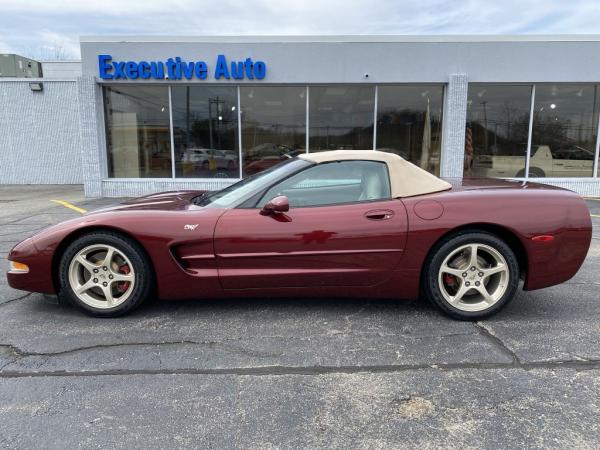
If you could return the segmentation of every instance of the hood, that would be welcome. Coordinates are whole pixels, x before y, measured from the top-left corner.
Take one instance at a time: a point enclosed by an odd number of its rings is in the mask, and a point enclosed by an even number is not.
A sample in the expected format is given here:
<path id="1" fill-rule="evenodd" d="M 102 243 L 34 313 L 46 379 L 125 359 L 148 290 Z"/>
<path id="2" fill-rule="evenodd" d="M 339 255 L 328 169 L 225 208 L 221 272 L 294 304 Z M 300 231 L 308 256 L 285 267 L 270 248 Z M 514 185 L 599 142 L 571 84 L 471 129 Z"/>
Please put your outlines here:
<path id="1" fill-rule="evenodd" d="M 112 211 L 152 210 L 184 210 L 189 208 L 192 198 L 210 191 L 193 191 L 172 191 L 153 194 L 128 200 L 116 205 L 92 211 L 85 215 L 101 213 Z"/>

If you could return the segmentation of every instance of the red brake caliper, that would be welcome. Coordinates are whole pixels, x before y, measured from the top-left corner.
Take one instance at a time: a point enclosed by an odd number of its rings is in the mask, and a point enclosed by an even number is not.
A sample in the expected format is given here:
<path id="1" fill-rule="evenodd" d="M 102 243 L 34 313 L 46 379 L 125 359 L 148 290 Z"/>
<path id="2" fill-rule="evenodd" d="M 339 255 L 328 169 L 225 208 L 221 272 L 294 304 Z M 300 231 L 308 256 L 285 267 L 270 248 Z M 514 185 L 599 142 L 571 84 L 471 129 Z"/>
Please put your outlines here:
<path id="1" fill-rule="evenodd" d="M 446 285 L 453 286 L 455 282 L 454 278 L 452 275 L 448 274 L 444 274 L 444 282 Z"/>
<path id="2" fill-rule="evenodd" d="M 123 293 L 127 290 L 129 286 L 129 282 L 127 281 L 121 281 L 117 283 L 117 289 L 122 293 Z M 126 264 L 122 264 L 124 265 L 119 266 L 119 272 L 123 274 L 128 274 L 130 273 L 130 269 L 128 265 Z"/>

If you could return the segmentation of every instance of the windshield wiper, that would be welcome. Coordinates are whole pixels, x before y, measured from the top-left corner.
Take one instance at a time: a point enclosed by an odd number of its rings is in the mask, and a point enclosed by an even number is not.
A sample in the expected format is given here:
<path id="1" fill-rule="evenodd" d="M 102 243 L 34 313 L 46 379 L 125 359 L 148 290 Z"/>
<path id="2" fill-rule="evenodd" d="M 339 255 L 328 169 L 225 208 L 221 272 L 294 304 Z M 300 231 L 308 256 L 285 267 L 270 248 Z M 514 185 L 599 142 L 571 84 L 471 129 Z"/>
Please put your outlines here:
<path id="1" fill-rule="evenodd" d="M 206 204 L 207 196 L 212 193 L 211 191 L 207 191 L 195 197 L 191 200 L 191 203 L 197 206 L 205 206 Z"/>

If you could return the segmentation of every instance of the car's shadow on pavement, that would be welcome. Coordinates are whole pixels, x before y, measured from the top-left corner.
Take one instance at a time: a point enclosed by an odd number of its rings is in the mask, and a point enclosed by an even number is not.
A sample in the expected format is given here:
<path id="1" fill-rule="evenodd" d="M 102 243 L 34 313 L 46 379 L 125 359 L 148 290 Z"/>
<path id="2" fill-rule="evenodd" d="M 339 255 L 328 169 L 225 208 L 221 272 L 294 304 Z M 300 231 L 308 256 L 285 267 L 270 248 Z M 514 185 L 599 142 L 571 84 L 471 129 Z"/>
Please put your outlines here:
<path id="1" fill-rule="evenodd" d="M 390 313 L 402 315 L 419 314 L 438 314 L 436 308 L 424 299 L 413 300 L 397 299 L 338 298 L 297 298 L 275 297 L 273 298 L 238 298 L 216 299 L 164 300 L 150 299 L 132 312 L 124 316 L 130 319 L 162 316 L 169 317 L 175 315 L 179 316 L 198 315 L 234 312 L 244 313 L 269 310 L 283 312 L 296 313 L 320 311 L 324 314 L 348 314 L 357 313 L 369 308 L 388 311 Z M 73 305 L 58 301 L 55 296 L 42 298 L 33 309 L 37 310 L 41 314 L 57 314 L 67 316 L 81 316 L 100 320 L 104 319 L 94 317 L 86 314 Z"/>
<path id="2" fill-rule="evenodd" d="M 438 311 L 436 307 L 425 299 L 410 300 L 402 299 L 332 298 L 295 298 L 276 297 L 272 298 L 230 298 L 226 299 L 164 300 L 151 299 L 127 315 L 113 320 L 155 318 L 212 316 L 222 314 L 230 316 L 234 314 L 249 314 L 261 312 L 265 314 L 287 314 L 300 317 L 307 315 L 321 314 L 324 318 L 336 315 L 361 314 L 368 310 L 388 314 L 402 321 L 417 317 L 437 317 L 442 320 L 452 320 Z M 501 321 L 506 320 L 516 320 L 520 321 L 539 320 L 549 317 L 565 319 L 580 317 L 588 312 L 587 302 L 565 302 L 569 288 L 565 285 L 534 292 L 519 291 L 514 299 L 502 310 L 494 316 L 485 320 Z M 112 320 L 89 316 L 72 305 L 58 302 L 57 297 L 49 297 L 35 303 L 31 310 L 41 314 L 53 314 L 65 317 L 82 317 L 94 320 Z"/>

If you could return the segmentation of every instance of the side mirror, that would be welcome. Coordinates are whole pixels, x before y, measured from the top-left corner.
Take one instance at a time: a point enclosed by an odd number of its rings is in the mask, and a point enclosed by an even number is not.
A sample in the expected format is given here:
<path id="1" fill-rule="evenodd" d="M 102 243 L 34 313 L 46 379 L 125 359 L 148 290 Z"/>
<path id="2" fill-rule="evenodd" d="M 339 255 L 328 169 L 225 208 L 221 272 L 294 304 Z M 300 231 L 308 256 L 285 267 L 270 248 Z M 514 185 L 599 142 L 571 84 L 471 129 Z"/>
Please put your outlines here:
<path id="1" fill-rule="evenodd" d="M 260 212 L 263 215 L 281 214 L 289 211 L 289 201 L 287 196 L 277 196 L 265 204 Z"/>

